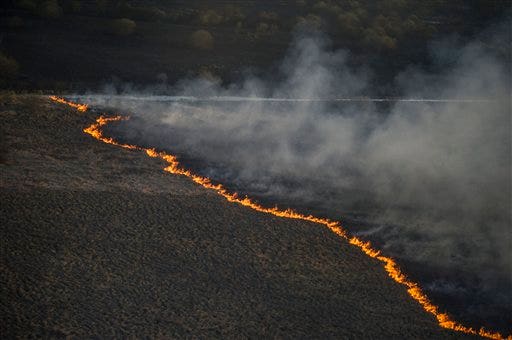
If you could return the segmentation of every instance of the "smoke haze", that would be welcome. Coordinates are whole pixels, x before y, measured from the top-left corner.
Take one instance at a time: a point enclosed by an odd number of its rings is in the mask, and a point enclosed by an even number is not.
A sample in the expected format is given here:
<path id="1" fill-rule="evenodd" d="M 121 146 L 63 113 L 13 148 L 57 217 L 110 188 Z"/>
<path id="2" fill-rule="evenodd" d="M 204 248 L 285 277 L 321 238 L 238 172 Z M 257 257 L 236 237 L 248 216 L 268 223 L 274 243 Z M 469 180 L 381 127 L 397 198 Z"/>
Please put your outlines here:
<path id="1" fill-rule="evenodd" d="M 404 261 L 435 269 L 435 273 L 425 274 L 425 288 L 445 294 L 484 296 L 494 311 L 473 311 L 482 315 L 504 310 L 510 314 L 512 272 L 511 235 L 511 147 L 510 66 L 480 43 L 458 46 L 455 38 L 432 44 L 433 73 L 410 66 L 398 75 L 394 85 L 404 98 L 451 99 L 438 102 L 423 101 L 378 103 L 369 101 L 343 102 L 328 100 L 334 98 L 361 98 L 372 91 L 371 71 L 363 68 L 355 69 L 347 66 L 348 51 L 330 51 L 328 41 L 317 35 L 297 36 L 281 66 L 276 82 L 249 76 L 241 83 L 226 86 L 204 79 L 186 79 L 169 89 L 176 97 L 155 97 L 151 100 L 129 100 L 128 95 L 147 96 L 154 94 L 155 89 L 135 93 L 128 91 L 116 96 L 88 96 L 82 100 L 94 105 L 109 106 L 132 114 L 133 119 L 116 128 L 115 134 L 126 141 L 167 150 L 185 157 L 198 172 L 232 188 L 271 202 L 306 209 L 342 219 L 347 229 L 377 243 L 386 253 Z M 281 101 L 259 100 L 254 98 L 282 98 L 302 100 Z"/>

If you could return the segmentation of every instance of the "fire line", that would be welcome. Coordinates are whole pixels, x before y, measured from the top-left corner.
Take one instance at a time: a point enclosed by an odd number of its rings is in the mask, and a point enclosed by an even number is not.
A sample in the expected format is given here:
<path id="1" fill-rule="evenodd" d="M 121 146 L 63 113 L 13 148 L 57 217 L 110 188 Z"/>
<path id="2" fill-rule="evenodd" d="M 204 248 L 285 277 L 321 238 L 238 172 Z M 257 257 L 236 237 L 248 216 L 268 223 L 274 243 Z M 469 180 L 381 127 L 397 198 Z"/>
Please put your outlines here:
<path id="1" fill-rule="evenodd" d="M 447 313 L 441 312 L 439 307 L 433 304 L 418 284 L 410 280 L 402 271 L 394 259 L 383 255 L 368 242 L 363 241 L 357 237 L 349 235 L 340 222 L 299 213 L 291 209 L 281 209 L 277 207 L 270 208 L 262 206 L 246 196 L 242 198 L 235 192 L 230 192 L 221 184 L 215 184 L 208 178 L 197 175 L 182 167 L 176 156 L 151 148 L 146 148 L 134 145 L 120 143 L 110 137 L 103 136 L 102 128 L 109 123 L 128 119 L 130 118 L 118 115 L 109 117 L 99 116 L 95 122 L 82 131 L 105 143 L 128 149 L 143 151 L 150 157 L 163 159 L 169 164 L 163 170 L 172 174 L 185 176 L 205 188 L 213 190 L 228 201 L 248 207 L 256 211 L 280 217 L 307 221 L 323 225 L 344 240 L 357 247 L 368 256 L 381 262 L 388 275 L 395 281 L 405 286 L 409 295 L 422 306 L 425 311 L 435 316 L 440 327 L 472 335 L 478 335 L 485 338 L 494 339 L 505 339 L 512 340 L 512 334 L 506 337 L 498 332 L 489 331 L 482 327 L 478 330 L 461 324 L 451 318 Z M 89 107 L 85 104 L 75 103 L 56 96 L 49 96 L 50 100 L 72 107 L 84 113 Z"/>

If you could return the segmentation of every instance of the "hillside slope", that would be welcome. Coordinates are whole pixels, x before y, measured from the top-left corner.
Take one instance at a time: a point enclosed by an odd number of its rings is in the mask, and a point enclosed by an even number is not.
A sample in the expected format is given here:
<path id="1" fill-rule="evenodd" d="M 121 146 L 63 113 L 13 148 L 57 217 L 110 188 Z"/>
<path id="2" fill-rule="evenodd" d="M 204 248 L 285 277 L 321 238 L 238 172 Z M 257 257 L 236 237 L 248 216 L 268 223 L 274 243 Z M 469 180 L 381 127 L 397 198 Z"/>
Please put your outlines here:
<path id="1" fill-rule="evenodd" d="M 2 337 L 125 337 L 129 335 L 137 337 L 261 337 L 412 338 L 421 339 L 458 338 L 464 335 L 441 329 L 435 319 L 410 298 L 403 287 L 389 279 L 382 266 L 324 228 L 312 223 L 278 218 L 233 205 L 184 178 L 162 172 L 163 163 L 140 152 L 121 149 L 101 143 L 82 133 L 82 129 L 94 120 L 96 112 L 82 113 L 51 103 L 45 98 L 30 96 L 1 96 L 0 116 L 3 140 L 0 168 L 0 222 L 2 237 L 1 277 L 3 281 L 0 308 Z"/>

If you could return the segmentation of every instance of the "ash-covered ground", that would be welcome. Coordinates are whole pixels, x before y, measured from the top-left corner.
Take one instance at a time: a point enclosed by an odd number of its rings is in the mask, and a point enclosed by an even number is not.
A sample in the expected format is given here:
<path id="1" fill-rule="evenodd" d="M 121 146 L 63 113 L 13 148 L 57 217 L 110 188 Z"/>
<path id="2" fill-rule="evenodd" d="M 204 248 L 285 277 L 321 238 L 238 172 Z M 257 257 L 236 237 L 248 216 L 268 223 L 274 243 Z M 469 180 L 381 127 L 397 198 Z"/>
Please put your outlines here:
<path id="1" fill-rule="evenodd" d="M 53 338 L 72 337 L 287 337 L 388 338 L 459 338 L 465 335 L 441 329 L 434 318 L 409 297 L 405 288 L 391 280 L 381 266 L 319 225 L 274 217 L 230 204 L 220 197 L 184 178 L 164 173 L 162 161 L 149 158 L 142 152 L 125 150 L 96 141 L 81 131 L 96 118 L 96 112 L 80 113 L 38 97 L 2 95 L 1 99 L 2 153 L 0 190 L 1 198 L 0 212 L 2 237 L 1 275 L 2 279 L 1 310 L 1 333 L 3 338 L 49 337 Z"/>

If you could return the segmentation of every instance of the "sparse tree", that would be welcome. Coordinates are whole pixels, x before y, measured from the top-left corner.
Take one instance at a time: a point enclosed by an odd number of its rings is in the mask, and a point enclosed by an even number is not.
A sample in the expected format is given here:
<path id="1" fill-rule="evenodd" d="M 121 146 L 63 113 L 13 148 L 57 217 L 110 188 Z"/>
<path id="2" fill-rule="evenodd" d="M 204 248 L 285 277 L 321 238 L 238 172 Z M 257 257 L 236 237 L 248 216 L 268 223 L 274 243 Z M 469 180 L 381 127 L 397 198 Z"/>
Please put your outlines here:
<path id="1" fill-rule="evenodd" d="M 218 25 L 223 22 L 223 17 L 215 11 L 210 9 L 206 10 L 203 10 L 198 13 L 199 23 L 202 25 L 208 26 L 213 25 Z"/>
<path id="2" fill-rule="evenodd" d="M 63 11 L 56 0 L 46 0 L 48 1 L 43 1 L 38 7 L 38 14 L 42 17 L 46 18 L 53 19 L 60 17 L 62 15 Z"/>
<path id="3" fill-rule="evenodd" d="M 246 16 L 245 14 L 239 6 L 230 5 L 226 5 L 223 9 L 223 12 L 224 22 L 229 23 L 236 23 L 244 20 Z"/>
<path id="4" fill-rule="evenodd" d="M 348 12 L 342 14 L 338 16 L 337 21 L 338 27 L 340 32 L 343 37 L 350 39 L 354 39 L 361 35 L 362 29 L 362 25 L 360 20 L 358 16 L 353 12 Z"/>
<path id="5" fill-rule="evenodd" d="M 209 32 L 205 30 L 197 30 L 199 31 L 195 31 L 190 37 L 190 41 L 189 39 L 190 45 L 194 48 L 204 50 L 210 50 L 213 48 L 214 44 L 214 39 L 210 32 Z"/>
<path id="6" fill-rule="evenodd" d="M 109 31 L 113 34 L 119 36 L 127 36 L 131 34 L 135 31 L 136 27 L 136 23 L 133 20 L 125 18 L 120 18 L 122 19 L 116 19 L 111 22 L 109 27 Z"/>

